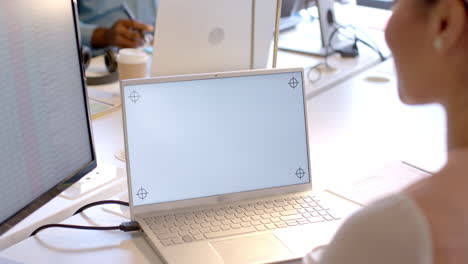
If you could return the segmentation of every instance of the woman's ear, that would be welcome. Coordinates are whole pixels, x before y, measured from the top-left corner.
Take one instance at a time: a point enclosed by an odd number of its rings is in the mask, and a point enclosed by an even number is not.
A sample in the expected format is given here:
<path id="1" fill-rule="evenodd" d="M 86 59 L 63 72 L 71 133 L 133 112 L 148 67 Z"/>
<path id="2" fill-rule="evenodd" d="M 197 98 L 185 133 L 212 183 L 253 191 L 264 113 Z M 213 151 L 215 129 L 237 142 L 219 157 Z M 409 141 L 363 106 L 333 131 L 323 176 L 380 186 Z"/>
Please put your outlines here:
<path id="1" fill-rule="evenodd" d="M 463 0 L 441 0 L 436 3 L 431 10 L 429 15 L 430 23 L 430 32 L 434 48 L 439 54 L 447 54 L 457 46 L 465 33 L 465 27 L 467 20 L 467 11 L 465 6 Z"/>

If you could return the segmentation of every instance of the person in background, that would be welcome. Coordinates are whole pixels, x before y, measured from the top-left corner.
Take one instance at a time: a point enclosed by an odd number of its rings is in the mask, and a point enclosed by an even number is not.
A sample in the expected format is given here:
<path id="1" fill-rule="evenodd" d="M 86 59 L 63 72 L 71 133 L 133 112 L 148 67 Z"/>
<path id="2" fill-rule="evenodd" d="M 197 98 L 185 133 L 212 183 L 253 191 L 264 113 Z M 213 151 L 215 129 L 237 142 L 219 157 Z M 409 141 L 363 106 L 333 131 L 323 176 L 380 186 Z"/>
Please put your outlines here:
<path id="1" fill-rule="evenodd" d="M 304 263 L 337 264 L 377 264 L 439 264 L 468 263 L 468 0 L 397 0 L 395 6 L 393 15 L 389 21 L 386 31 L 387 43 L 392 51 L 396 68 L 400 98 L 405 104 L 418 104 L 439 103 L 445 108 L 447 120 L 447 162 L 442 170 L 431 177 L 424 179 L 401 192 L 374 203 L 351 216 L 337 232 L 329 245 L 315 249 L 302 259 Z"/>
<path id="2" fill-rule="evenodd" d="M 153 25 L 155 24 L 158 0 L 124 0 L 120 1 L 112 0 L 78 0 L 78 9 L 80 24 L 81 40 L 83 44 L 93 49 L 93 54 L 100 53 L 100 49 L 112 46 L 123 48 L 135 48 L 143 45 L 145 40 L 143 33 L 153 31 Z"/>

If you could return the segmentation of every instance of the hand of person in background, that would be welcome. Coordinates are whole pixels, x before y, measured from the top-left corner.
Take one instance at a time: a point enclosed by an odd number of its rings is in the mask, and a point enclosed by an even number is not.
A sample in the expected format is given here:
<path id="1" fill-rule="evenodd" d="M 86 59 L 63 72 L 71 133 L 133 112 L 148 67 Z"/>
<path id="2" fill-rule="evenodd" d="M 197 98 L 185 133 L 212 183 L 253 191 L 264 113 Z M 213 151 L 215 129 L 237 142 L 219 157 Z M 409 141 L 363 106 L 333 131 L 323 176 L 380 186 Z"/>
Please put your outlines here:
<path id="1" fill-rule="evenodd" d="M 91 41 L 92 46 L 96 48 L 103 48 L 109 46 L 114 46 L 122 48 L 135 48 L 141 46 L 145 43 L 144 34 L 146 32 L 150 32 L 154 31 L 153 26 L 141 23 L 137 21 L 133 20 L 127 20 L 123 19 L 118 21 L 110 28 L 97 28 L 93 33 Z"/>

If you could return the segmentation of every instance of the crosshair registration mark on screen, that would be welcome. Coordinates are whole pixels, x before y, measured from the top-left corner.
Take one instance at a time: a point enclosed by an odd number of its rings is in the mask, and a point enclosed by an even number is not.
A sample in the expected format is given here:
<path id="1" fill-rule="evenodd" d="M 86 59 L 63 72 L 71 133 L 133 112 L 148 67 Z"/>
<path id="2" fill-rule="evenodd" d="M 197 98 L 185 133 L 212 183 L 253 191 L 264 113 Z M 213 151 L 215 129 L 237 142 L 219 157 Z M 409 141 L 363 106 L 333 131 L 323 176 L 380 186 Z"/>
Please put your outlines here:
<path id="1" fill-rule="evenodd" d="M 291 88 L 295 89 L 298 85 L 299 83 L 297 79 L 293 77 L 292 77 L 289 82 L 288 84 L 289 84 Z"/>
<path id="2" fill-rule="evenodd" d="M 134 90 L 133 90 L 128 97 L 133 103 L 136 103 L 140 98 L 141 97 L 139 93 Z"/>
<path id="3" fill-rule="evenodd" d="M 305 175 L 306 174 L 304 170 L 302 168 L 298 168 L 300 169 L 297 169 L 295 174 L 297 178 L 299 178 L 301 181 L 302 179 Z"/>
<path id="4" fill-rule="evenodd" d="M 140 188 L 137 193 L 136 195 L 142 200 L 143 200 L 147 197 L 148 193 L 144 188 Z"/>

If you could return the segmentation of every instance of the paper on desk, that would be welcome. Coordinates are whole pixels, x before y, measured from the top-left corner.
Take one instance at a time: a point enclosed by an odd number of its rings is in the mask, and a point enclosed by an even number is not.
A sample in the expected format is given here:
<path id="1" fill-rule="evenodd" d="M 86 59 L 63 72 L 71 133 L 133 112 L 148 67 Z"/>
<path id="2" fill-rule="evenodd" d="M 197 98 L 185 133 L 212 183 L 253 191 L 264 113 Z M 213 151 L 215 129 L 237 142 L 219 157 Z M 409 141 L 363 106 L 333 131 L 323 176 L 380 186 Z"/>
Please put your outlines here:
<path id="1" fill-rule="evenodd" d="M 329 188 L 328 191 L 347 199 L 355 202 L 364 206 L 369 204 L 372 202 L 396 192 L 400 191 L 412 184 L 422 179 L 431 175 L 431 174 L 401 161 L 396 161 L 386 165 L 374 174 L 368 177 L 350 184 Z"/>

